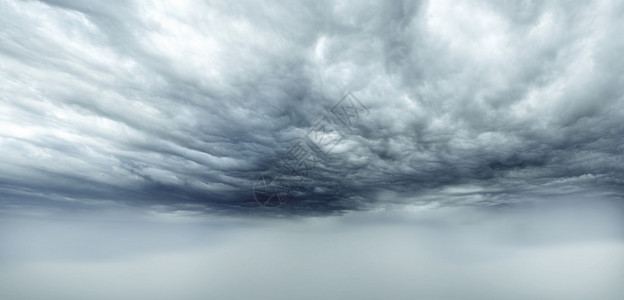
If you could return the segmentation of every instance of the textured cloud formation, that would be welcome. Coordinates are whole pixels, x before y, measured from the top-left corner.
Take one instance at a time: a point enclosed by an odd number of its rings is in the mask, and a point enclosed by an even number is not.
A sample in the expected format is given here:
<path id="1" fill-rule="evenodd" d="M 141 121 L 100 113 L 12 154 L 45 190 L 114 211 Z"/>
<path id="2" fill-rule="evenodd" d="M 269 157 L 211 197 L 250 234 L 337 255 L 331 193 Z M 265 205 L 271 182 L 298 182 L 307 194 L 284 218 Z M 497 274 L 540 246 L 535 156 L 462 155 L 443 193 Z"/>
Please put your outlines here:
<path id="1" fill-rule="evenodd" d="M 371 3 L 318 1 L 309 3 L 180 1 L 168 4 L 145 1 L 90 2 L 9 0 L 0 2 L 0 151 L 0 196 L 5 207 L 49 204 L 53 206 L 160 205 L 190 210 L 258 212 L 252 188 L 261 174 L 280 174 L 281 158 L 298 141 L 350 90 L 368 110 L 341 141 L 304 179 L 290 184 L 289 200 L 279 211 L 309 214 L 373 208 L 391 203 L 438 203 L 445 205 L 500 203 L 576 194 L 621 199 L 624 175 L 624 97 L 624 40 L 618 38 L 624 30 L 624 4 L 617 1 L 560 2 L 556 1 L 466 1 L 376 1 Z"/>

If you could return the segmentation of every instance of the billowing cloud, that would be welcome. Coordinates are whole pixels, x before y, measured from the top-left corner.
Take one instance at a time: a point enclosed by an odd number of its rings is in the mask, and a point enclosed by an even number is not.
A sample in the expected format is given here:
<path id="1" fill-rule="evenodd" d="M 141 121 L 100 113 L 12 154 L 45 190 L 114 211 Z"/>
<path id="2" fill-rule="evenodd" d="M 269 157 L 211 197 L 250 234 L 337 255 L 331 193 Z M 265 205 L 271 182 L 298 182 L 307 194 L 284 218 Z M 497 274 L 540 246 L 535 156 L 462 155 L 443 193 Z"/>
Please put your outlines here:
<path id="1" fill-rule="evenodd" d="M 20 206 L 170 206 L 176 209 L 238 213 L 263 212 L 254 199 L 254 189 L 262 175 L 282 178 L 289 197 L 276 213 L 321 214 L 373 208 L 393 203 L 438 203 L 443 205 L 496 204 L 577 193 L 621 200 L 623 175 L 624 87 L 624 41 L 617 38 L 624 29 L 624 6 L 616 1 L 569 2 L 427 1 L 378 1 L 364 4 L 353 1 L 303 3 L 183 1 L 167 4 L 144 1 L 123 1 L 82 4 L 71 1 L 8 1 L 0 3 L 0 77 L 3 86 L 0 92 L 0 194 L 5 208 Z M 325 157 L 306 137 L 325 116 L 337 130 L 340 140 Z M 301 141 L 317 163 L 303 176 L 286 176 L 294 170 L 283 165 L 283 159 Z M 330 109 L 348 92 L 365 107 L 349 127 L 340 123 Z"/>
<path id="2" fill-rule="evenodd" d="M 10 299 L 620 299 L 623 294 L 624 146 L 624 40 L 624 3 L 616 1 L 488 1 L 484 0 L 374 1 L 173 1 L 119 0 L 112 1 L 0 0 L 0 299 Z"/>

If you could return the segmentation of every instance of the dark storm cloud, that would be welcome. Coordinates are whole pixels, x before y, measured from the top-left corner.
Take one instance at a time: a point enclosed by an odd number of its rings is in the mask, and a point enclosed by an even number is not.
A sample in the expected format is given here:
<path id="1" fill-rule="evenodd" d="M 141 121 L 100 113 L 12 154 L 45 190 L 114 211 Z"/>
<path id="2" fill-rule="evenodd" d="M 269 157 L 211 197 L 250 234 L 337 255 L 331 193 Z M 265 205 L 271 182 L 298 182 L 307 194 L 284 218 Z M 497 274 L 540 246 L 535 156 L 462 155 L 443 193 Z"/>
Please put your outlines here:
<path id="1" fill-rule="evenodd" d="M 183 206 L 190 203 L 202 204 L 205 210 L 259 211 L 253 196 L 253 184 L 260 175 L 284 172 L 280 158 L 316 124 L 348 90 L 369 110 L 310 174 L 291 187 L 288 201 L 277 212 L 309 214 L 371 208 L 388 203 L 493 204 L 573 193 L 621 198 L 623 174 L 624 62 L 621 58 L 624 40 L 617 38 L 624 28 L 624 5 L 607 1 L 582 3 L 532 2 L 379 1 L 367 4 L 325 1 L 305 4 L 177 1 L 175 5 L 136 1 L 79 4 L 69 1 L 6 1 L 1 4 L 0 64 L 3 87 L 0 91 L 0 165 L 0 195 L 6 206 L 31 204 L 160 205 Z"/>

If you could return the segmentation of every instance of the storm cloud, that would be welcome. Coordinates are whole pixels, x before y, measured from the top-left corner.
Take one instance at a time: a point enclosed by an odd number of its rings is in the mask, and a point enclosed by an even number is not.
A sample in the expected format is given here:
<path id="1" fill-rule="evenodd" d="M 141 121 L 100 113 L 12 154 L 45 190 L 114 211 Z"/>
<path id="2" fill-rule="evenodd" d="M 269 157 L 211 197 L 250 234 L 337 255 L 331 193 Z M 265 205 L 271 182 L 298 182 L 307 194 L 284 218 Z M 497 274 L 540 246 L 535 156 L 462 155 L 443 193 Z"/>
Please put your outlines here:
<path id="1" fill-rule="evenodd" d="M 624 232 L 624 1 L 449 1 L 130 1 L 2 0 L 0 10 L 0 299 L 622 299 Z"/>
<path id="2" fill-rule="evenodd" d="M 133 1 L 81 3 L 58 1 L 3 1 L 0 50 L 2 88 L 0 92 L 1 197 L 13 205 L 39 205 L 53 201 L 58 205 L 193 205 L 207 211 L 250 212 L 258 207 L 253 196 L 253 184 L 262 174 L 278 174 L 282 158 L 349 91 L 368 109 L 335 149 L 301 180 L 292 184 L 283 212 L 307 214 L 360 210 L 410 198 L 427 199 L 430 194 L 443 195 L 446 204 L 503 203 L 540 194 L 561 193 L 560 185 L 590 193 L 595 188 L 606 196 L 621 199 L 623 175 L 624 87 L 624 40 L 617 38 L 624 29 L 624 5 L 616 1 L 574 2 L 520 2 L 382 1 L 364 4 L 353 1 L 305 3 L 178 1 L 173 4 Z"/>

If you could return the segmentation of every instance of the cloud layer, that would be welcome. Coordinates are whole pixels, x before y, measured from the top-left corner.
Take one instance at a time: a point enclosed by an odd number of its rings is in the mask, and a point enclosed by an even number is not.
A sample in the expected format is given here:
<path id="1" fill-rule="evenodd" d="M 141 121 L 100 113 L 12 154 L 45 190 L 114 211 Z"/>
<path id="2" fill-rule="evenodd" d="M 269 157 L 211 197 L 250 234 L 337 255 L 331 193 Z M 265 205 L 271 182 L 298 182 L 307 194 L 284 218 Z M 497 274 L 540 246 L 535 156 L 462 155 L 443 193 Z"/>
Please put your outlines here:
<path id="1" fill-rule="evenodd" d="M 0 3 L 0 150 L 0 197 L 4 208 L 27 206 L 129 206 L 160 205 L 199 211 L 258 212 L 252 186 L 262 174 L 283 174 L 282 157 L 299 141 L 312 129 L 349 90 L 369 110 L 344 136 L 344 140 L 305 177 L 289 183 L 289 196 L 279 213 L 320 214 L 373 208 L 392 203 L 495 204 L 575 194 L 621 200 L 624 169 L 624 95 L 624 40 L 617 38 L 624 29 L 624 5 L 616 1 L 569 2 L 429 1 L 375 1 L 365 5 L 354 1 L 301 3 L 190 1 L 161 4 L 148 1 L 122 1 L 80 4 L 69 1 L 6 1 Z"/>

